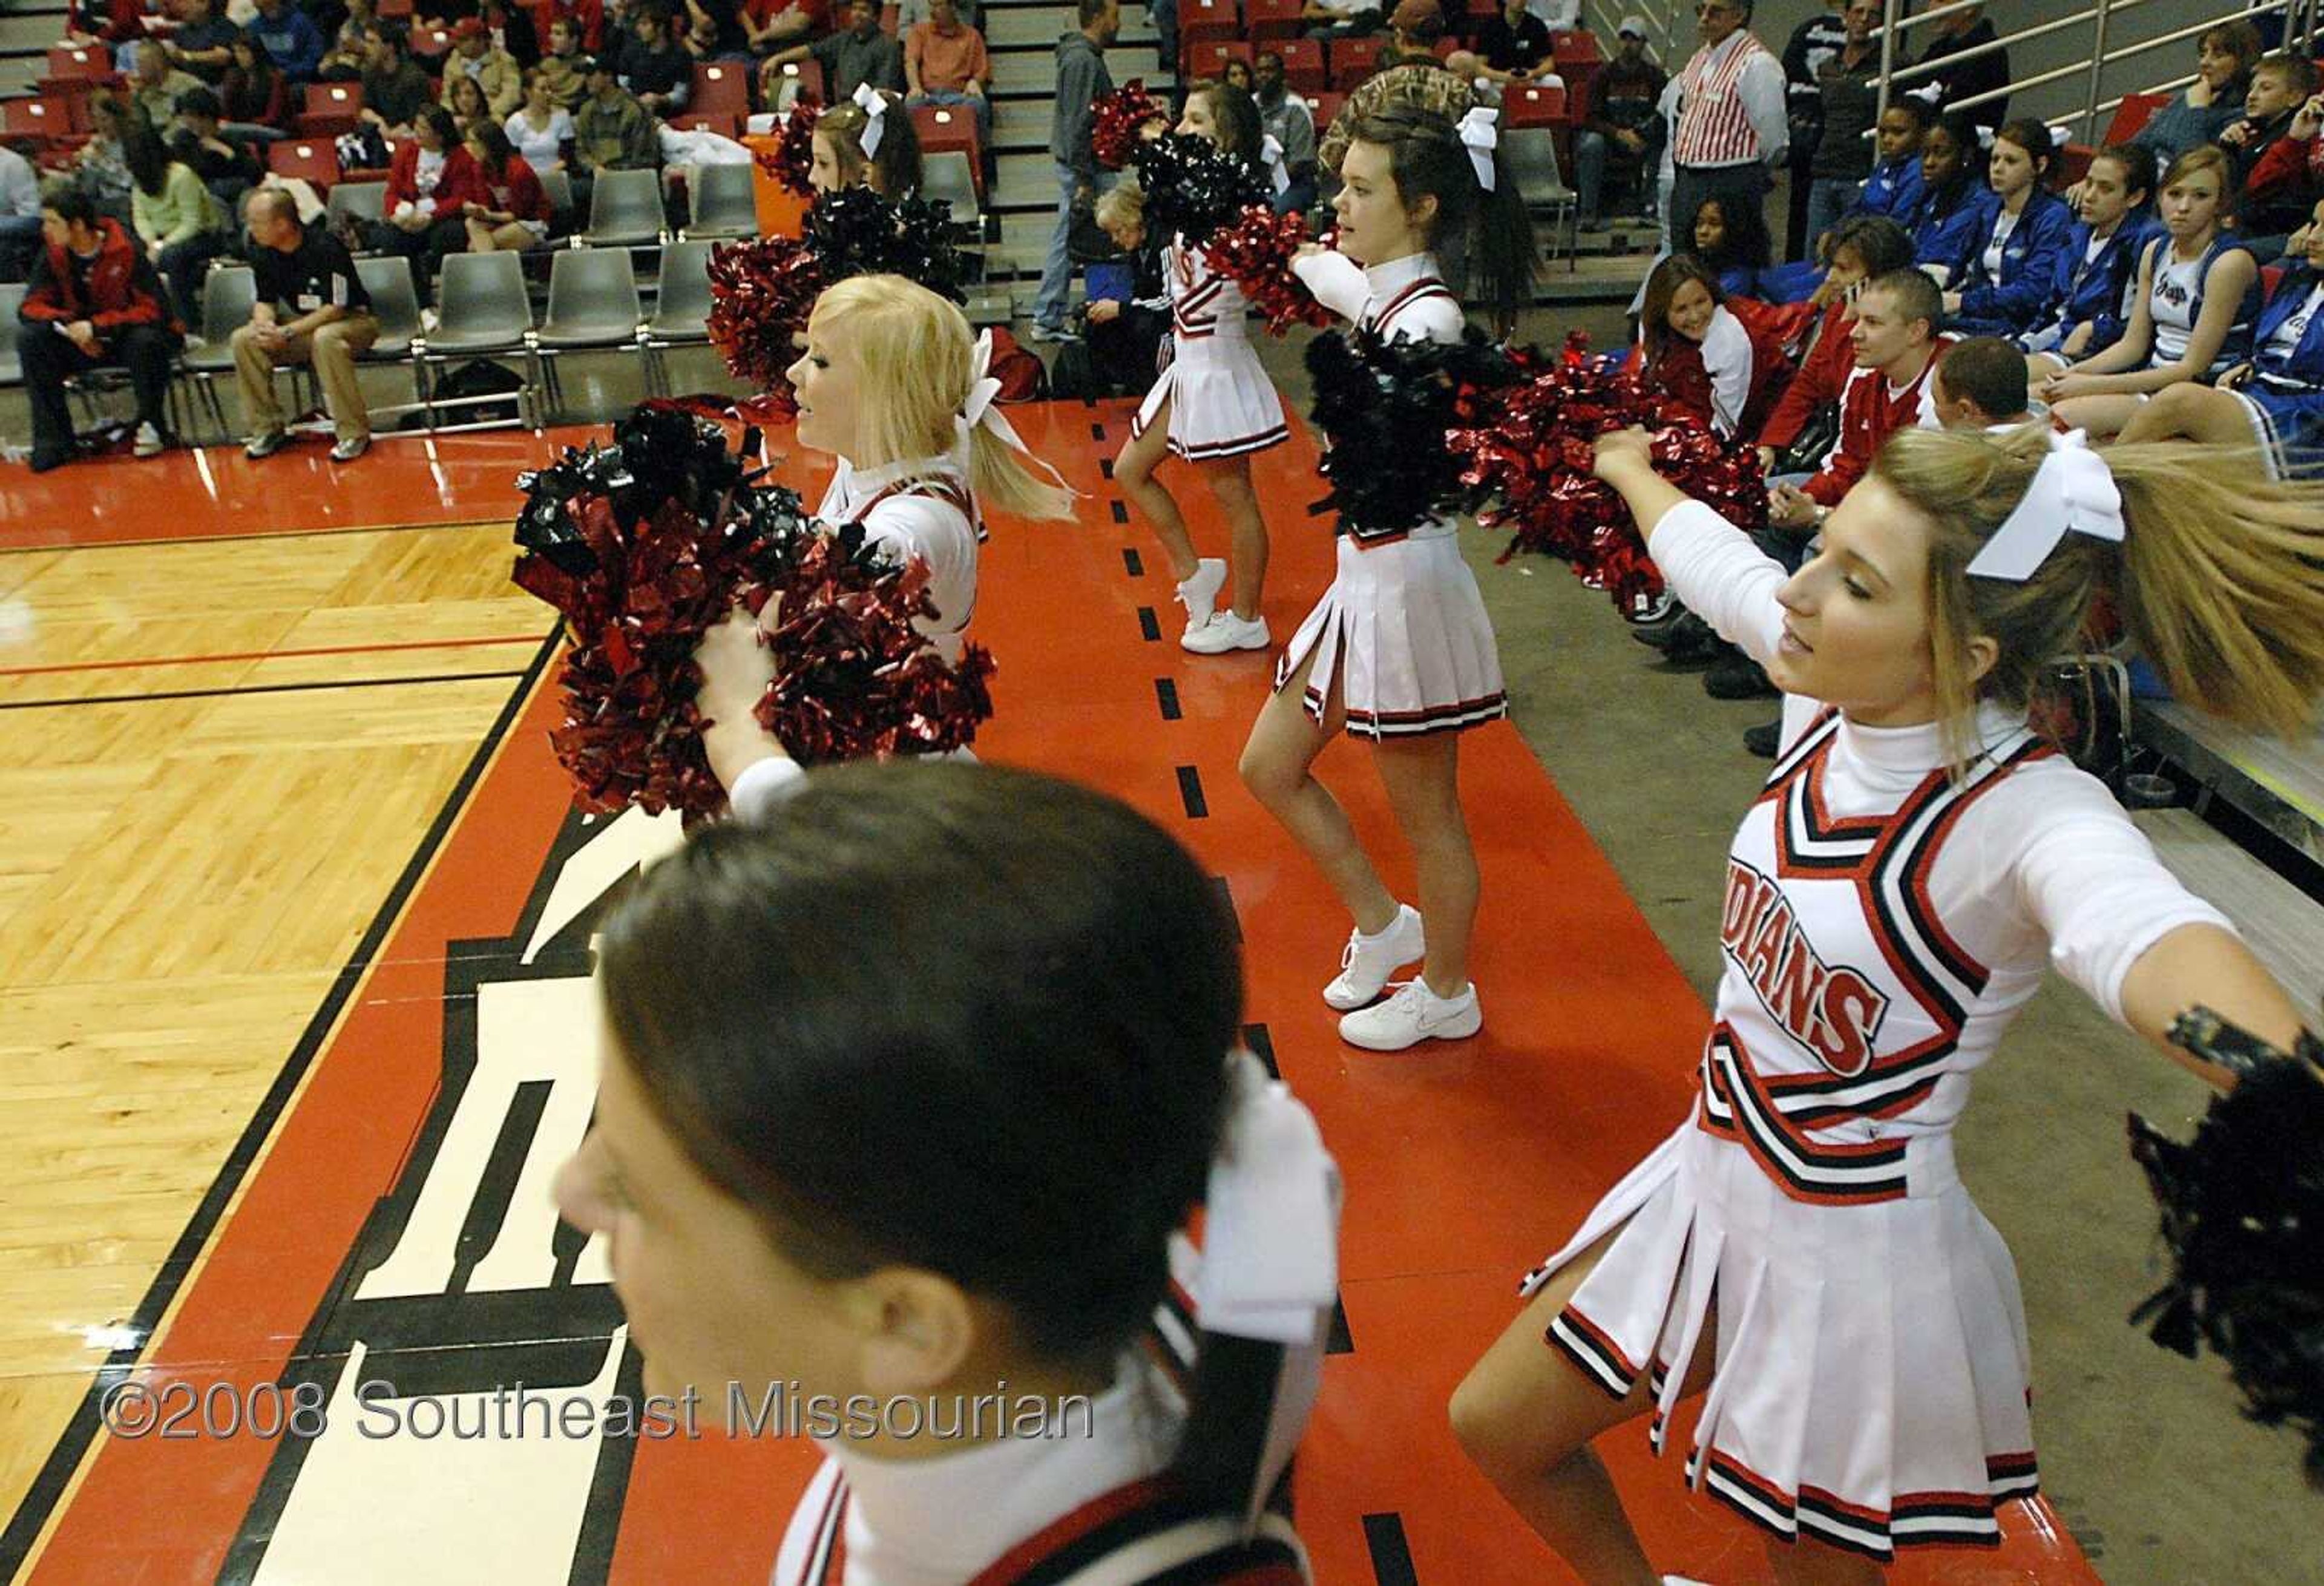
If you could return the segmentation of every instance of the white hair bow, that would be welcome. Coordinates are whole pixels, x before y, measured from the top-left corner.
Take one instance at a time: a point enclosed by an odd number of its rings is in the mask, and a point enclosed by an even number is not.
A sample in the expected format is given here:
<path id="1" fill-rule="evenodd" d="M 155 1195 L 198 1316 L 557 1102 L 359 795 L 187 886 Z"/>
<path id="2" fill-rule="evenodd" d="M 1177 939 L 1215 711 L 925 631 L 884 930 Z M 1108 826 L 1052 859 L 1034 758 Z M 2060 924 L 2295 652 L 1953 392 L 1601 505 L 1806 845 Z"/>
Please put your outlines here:
<path id="1" fill-rule="evenodd" d="M 991 331 L 988 328 L 979 334 L 974 346 L 971 382 L 957 419 L 960 438 L 964 447 L 980 426 L 990 430 L 999 440 L 1042 470 L 1061 489 L 1071 490 L 1055 466 L 1032 453 L 996 401 L 1003 383 L 989 373 L 994 350 Z"/>
<path id="2" fill-rule="evenodd" d="M 859 83 L 852 101 L 864 111 L 868 119 L 861 138 L 862 152 L 867 160 L 874 157 L 884 134 L 884 117 L 888 108 L 886 97 L 868 82 Z"/>
<path id="3" fill-rule="evenodd" d="M 2023 498 L 1968 566 L 1969 575 L 2021 583 L 2031 577 L 2070 531 L 2116 543 L 2125 540 L 2126 528 L 2118 488 L 2102 455 L 2089 447 L 2085 432 L 2052 433 L 2050 449 Z"/>
<path id="4" fill-rule="evenodd" d="M 1493 192 L 1496 183 L 1494 156 L 1499 139 L 1497 124 L 1499 111 L 1491 106 L 1477 106 L 1464 114 L 1458 124 L 1459 135 L 1468 152 L 1480 186 L 1486 192 Z"/>
<path id="5" fill-rule="evenodd" d="M 1272 134 L 1263 135 L 1261 149 L 1261 161 L 1268 172 L 1272 184 L 1272 191 L 1279 196 L 1292 185 L 1284 147 Z"/>

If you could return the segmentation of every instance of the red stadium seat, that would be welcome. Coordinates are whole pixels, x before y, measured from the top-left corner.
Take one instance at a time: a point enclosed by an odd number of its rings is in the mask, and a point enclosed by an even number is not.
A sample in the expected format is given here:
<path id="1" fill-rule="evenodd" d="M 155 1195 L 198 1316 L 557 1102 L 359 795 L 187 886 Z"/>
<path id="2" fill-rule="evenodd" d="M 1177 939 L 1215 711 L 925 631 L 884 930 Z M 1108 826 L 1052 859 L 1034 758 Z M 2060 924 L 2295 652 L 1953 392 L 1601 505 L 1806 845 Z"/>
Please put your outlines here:
<path id="1" fill-rule="evenodd" d="M 1292 91 L 1306 96 L 1323 92 L 1329 86 L 1329 77 L 1323 41 L 1300 38 L 1268 41 L 1268 47 L 1282 57 L 1286 84 Z"/>
<path id="2" fill-rule="evenodd" d="M 1553 59 L 1561 63 L 1569 60 L 1582 61 L 1599 61 L 1604 58 L 1595 34 L 1584 29 L 1554 34 L 1552 38 Z"/>
<path id="3" fill-rule="evenodd" d="M 705 114 L 724 114 L 746 117 L 750 112 L 750 67 L 733 62 L 699 62 L 693 67 L 693 85 L 687 105 L 689 110 Z"/>
<path id="4" fill-rule="evenodd" d="M 71 109 L 68 102 L 60 98 L 37 97 L 0 100 L 0 132 L 11 137 L 30 138 L 48 144 L 63 139 L 73 132 Z"/>
<path id="5" fill-rule="evenodd" d="M 302 137 L 330 138 L 355 130 L 364 101 L 364 92 L 359 81 L 309 84 L 304 88 L 304 106 L 298 120 L 297 133 Z"/>
<path id="6" fill-rule="evenodd" d="M 1320 141 L 1323 132 L 1328 129 L 1345 102 L 1347 95 L 1341 92 L 1329 91 L 1305 96 Z"/>
<path id="7" fill-rule="evenodd" d="M 1187 75 L 1196 79 L 1217 79 L 1223 77 L 1227 62 L 1239 60 L 1248 65 L 1252 60 L 1252 45 L 1241 40 L 1204 40 L 1186 45 L 1185 54 Z"/>
<path id="8" fill-rule="evenodd" d="M 69 46 L 51 46 L 47 52 L 47 69 L 50 76 L 57 78 L 75 78 L 103 80 L 115 76 L 108 52 L 101 48 L 91 49 Z"/>
<path id="9" fill-rule="evenodd" d="M 1328 47 L 1329 79 L 1333 88 L 1345 93 L 1371 74 L 1385 40 L 1379 35 L 1331 40 Z"/>
<path id="10" fill-rule="evenodd" d="M 924 155 L 952 151 L 961 152 L 968 157 L 972 180 L 981 203 L 985 195 L 982 152 L 974 112 L 971 106 L 923 105 L 912 107 L 909 115 Z"/>
<path id="11" fill-rule="evenodd" d="M 706 130 L 731 139 L 739 138 L 742 118 L 733 112 L 715 111 L 711 112 L 690 112 L 671 119 L 668 124 L 678 131 Z"/>
<path id="12" fill-rule="evenodd" d="M 1246 36 L 1255 43 L 1271 40 L 1300 39 L 1304 26 L 1302 0 L 1246 0 Z"/>
<path id="13" fill-rule="evenodd" d="M 2137 93 L 2125 95 L 2119 103 L 2100 146 L 2129 141 L 2151 118 L 2154 113 L 2170 102 L 2166 95 Z"/>
<path id="14" fill-rule="evenodd" d="M 825 79 L 820 61 L 810 60 L 788 62 L 779 69 L 779 75 L 785 78 L 799 79 L 803 85 L 803 92 L 813 95 L 819 102 L 829 103 Z"/>
<path id="15" fill-rule="evenodd" d="M 1568 102 L 1565 89 L 1559 86 L 1513 85 L 1504 97 L 1502 125 L 1510 128 L 1556 124 L 1565 120 Z"/>
<path id="16" fill-rule="evenodd" d="M 319 189 L 327 189 L 341 178 L 334 144 L 328 140 L 295 138 L 274 143 L 268 147 L 268 168 L 276 174 L 302 179 Z"/>
<path id="17" fill-rule="evenodd" d="M 439 60 L 449 52 L 453 43 L 449 32 L 441 28 L 429 30 L 414 30 L 410 36 L 410 53 L 415 59 L 424 61 Z"/>
<path id="18" fill-rule="evenodd" d="M 1241 36 L 1241 23 L 1236 0 L 1183 0 L 1179 11 L 1178 32 L 1183 54 L 1194 43 L 1206 40 L 1232 40 Z"/>
<path id="19" fill-rule="evenodd" d="M 377 12 L 381 18 L 390 20 L 407 21 L 415 14 L 416 8 L 415 0 L 378 0 Z M 545 44 L 545 29 L 543 40 Z"/>

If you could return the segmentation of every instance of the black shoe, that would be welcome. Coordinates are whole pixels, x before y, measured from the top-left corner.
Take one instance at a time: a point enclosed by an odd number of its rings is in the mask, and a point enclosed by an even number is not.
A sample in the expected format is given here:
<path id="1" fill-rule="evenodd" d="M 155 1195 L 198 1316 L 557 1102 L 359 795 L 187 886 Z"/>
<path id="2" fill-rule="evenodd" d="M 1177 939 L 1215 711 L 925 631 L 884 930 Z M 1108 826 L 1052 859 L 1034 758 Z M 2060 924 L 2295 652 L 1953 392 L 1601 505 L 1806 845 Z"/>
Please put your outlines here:
<path id="1" fill-rule="evenodd" d="M 1665 659 L 1674 669 L 1695 669 L 1712 665 L 1730 650 L 1704 620 L 1690 612 L 1674 625 L 1668 642 L 1662 646 Z"/>
<path id="2" fill-rule="evenodd" d="M 1623 612 L 1625 620 L 1639 630 L 1653 630 L 1665 625 L 1683 610 L 1674 595 L 1666 590 L 1649 595 L 1642 594 L 1633 597 Z"/>
<path id="3" fill-rule="evenodd" d="M 78 454 L 76 449 L 69 447 L 61 450 L 51 451 L 35 451 L 27 461 L 31 473 L 41 474 L 51 471 L 76 459 Z"/>
<path id="4" fill-rule="evenodd" d="M 1744 745 L 1748 752 L 1757 757 L 1773 761 L 1776 756 L 1780 741 L 1782 723 L 1780 717 L 1775 721 L 1746 730 L 1742 735 Z"/>
<path id="5" fill-rule="evenodd" d="M 1704 674 L 1704 689 L 1712 699 L 1740 700 L 1774 696 L 1776 692 L 1763 669 L 1738 652 L 1721 659 Z"/>

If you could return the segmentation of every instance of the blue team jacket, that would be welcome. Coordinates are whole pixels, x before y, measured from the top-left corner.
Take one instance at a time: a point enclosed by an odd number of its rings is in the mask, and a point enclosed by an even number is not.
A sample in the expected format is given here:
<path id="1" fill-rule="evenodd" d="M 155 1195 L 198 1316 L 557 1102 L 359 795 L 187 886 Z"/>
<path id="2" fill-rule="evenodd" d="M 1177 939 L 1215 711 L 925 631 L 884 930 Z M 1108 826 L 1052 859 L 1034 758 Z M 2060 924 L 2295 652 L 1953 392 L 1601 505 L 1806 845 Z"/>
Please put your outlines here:
<path id="1" fill-rule="evenodd" d="M 2001 198 L 1988 190 L 1976 203 L 1981 220 L 1975 233 L 1965 274 L 1957 278 L 1963 302 L 1950 328 L 1957 335 L 2015 337 L 2048 316 L 2067 244 L 2075 226 L 2068 205 L 2055 195 L 2036 188 L 2002 244 L 1999 270 L 1990 274 L 1984 269 L 1983 256 L 2002 211 Z"/>
<path id="2" fill-rule="evenodd" d="M 2160 222 L 2148 211 L 2141 210 L 2126 216 L 2093 260 L 2087 257 L 2091 229 L 2085 222 L 2074 222 L 2060 260 L 2052 310 L 2026 339 L 2046 343 L 2045 350 L 2053 350 L 2085 323 L 2093 326 L 2092 338 L 2081 355 L 2092 355 L 2119 339 L 2126 323 L 2125 300 L 2135 275 L 2138 260 L 2147 243 L 2164 233 Z"/>
<path id="3" fill-rule="evenodd" d="M 1971 255 L 1981 249 L 1990 235 L 1991 221 L 1985 206 L 1992 195 L 1981 182 L 1969 181 L 1946 193 L 1924 189 L 1908 226 L 1914 242 L 1917 266 L 1943 266 L 1952 290 L 1964 279 Z M 1939 204 L 1950 198 L 1952 207 L 1940 212 Z"/>
<path id="4" fill-rule="evenodd" d="M 1884 215 L 1910 229 L 1923 196 L 1923 181 L 1918 154 L 1909 154 L 1894 161 L 1877 164 L 1863 186 L 1859 198 L 1847 213 Z"/>
<path id="5" fill-rule="evenodd" d="M 2288 355 L 2269 353 L 2267 341 L 2293 314 L 2324 277 L 2304 262 L 2288 268 L 2261 314 L 2255 330 L 2255 364 L 2262 372 L 2318 390 L 2324 390 L 2324 311 L 2310 319 L 2298 344 Z"/>

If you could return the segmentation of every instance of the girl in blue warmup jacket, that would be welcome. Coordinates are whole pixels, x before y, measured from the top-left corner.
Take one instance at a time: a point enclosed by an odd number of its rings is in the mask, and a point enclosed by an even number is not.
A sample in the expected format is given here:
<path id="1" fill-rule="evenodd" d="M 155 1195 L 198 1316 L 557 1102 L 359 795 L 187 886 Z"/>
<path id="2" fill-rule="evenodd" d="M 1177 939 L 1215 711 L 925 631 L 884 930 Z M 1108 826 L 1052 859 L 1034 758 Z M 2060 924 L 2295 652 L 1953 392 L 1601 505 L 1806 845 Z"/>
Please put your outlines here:
<path id="1" fill-rule="evenodd" d="M 1916 264 L 1938 279 L 1940 285 L 1949 285 L 1963 277 L 1971 255 L 1984 242 L 1991 228 L 1980 202 L 1988 193 L 1978 174 L 1981 148 L 1977 124 L 1965 113 L 1950 112 L 1940 117 L 1924 136 L 1921 161 L 1923 191 L 1909 225 L 1914 243 Z"/>
<path id="2" fill-rule="evenodd" d="M 1983 218 L 1983 239 L 1943 300 L 1954 335 L 2013 337 L 2025 333 L 2048 315 L 2073 224 L 2069 206 L 2043 185 L 2052 157 L 2050 130 L 2041 122 L 2031 118 L 2010 122 L 1997 134 L 1988 163 L 1991 189 L 1978 205 Z"/>
<path id="3" fill-rule="evenodd" d="M 2139 256 L 2163 228 L 2149 207 L 2154 178 L 2153 156 L 2140 144 L 2110 145 L 2095 156 L 2079 189 L 2081 217 L 2074 226 L 2061 257 L 2052 313 L 2017 341 L 2028 355 L 2028 378 L 2038 381 L 2112 345 L 2122 334 L 2129 317 L 2129 295 Z"/>
<path id="4" fill-rule="evenodd" d="M 1849 214 L 1875 214 L 1887 217 L 1908 227 L 1923 196 L 1922 150 L 1930 115 L 1926 105 L 1907 96 L 1892 100 L 1878 120 L 1876 134 L 1876 165 Z"/>

